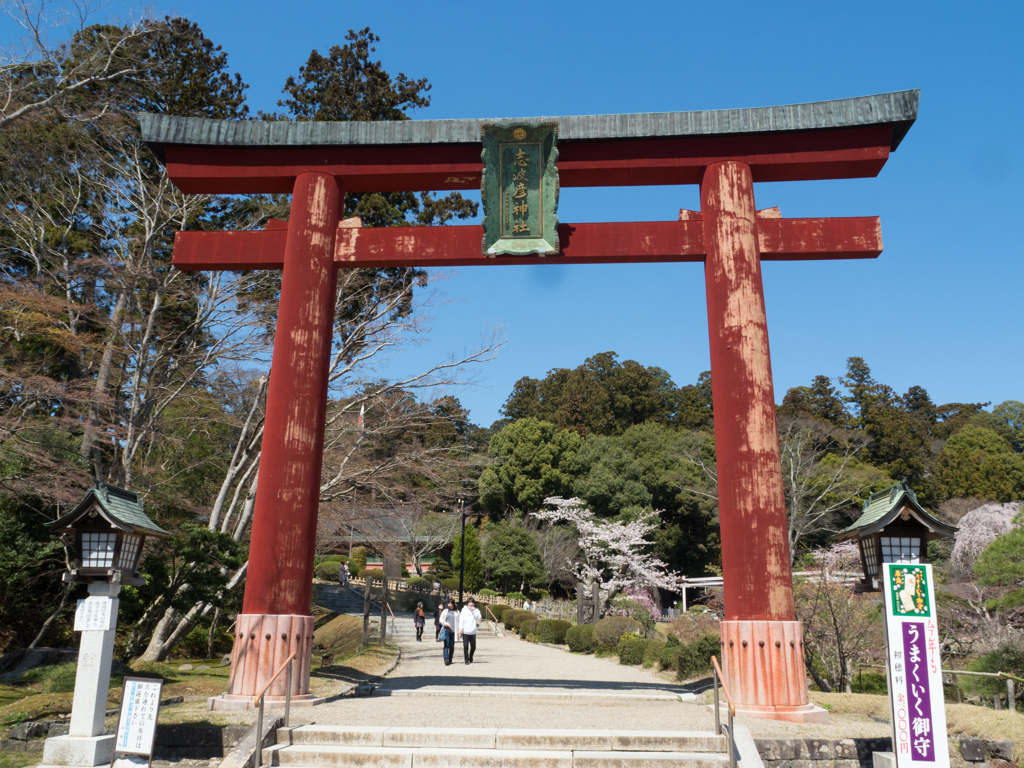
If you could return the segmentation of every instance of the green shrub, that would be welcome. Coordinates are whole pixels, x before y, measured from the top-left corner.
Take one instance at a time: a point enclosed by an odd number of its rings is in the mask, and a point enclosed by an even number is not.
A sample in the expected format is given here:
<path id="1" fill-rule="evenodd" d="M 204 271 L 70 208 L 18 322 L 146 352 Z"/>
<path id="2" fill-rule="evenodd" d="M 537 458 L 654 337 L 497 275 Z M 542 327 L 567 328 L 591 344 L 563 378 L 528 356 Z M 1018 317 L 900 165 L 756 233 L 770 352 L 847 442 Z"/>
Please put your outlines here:
<path id="1" fill-rule="evenodd" d="M 555 644 L 565 644 L 566 640 L 566 632 L 572 625 L 570 621 L 558 619 L 544 619 L 539 621 L 536 632 L 540 642 Z"/>
<path id="2" fill-rule="evenodd" d="M 620 664 L 627 665 L 638 665 L 642 662 L 647 643 L 646 638 L 636 633 L 625 633 L 620 639 L 616 649 L 620 660 Z"/>
<path id="3" fill-rule="evenodd" d="M 620 638 L 625 634 L 630 632 L 640 634 L 644 632 L 643 626 L 638 622 L 627 617 L 611 616 L 600 620 L 595 626 L 594 637 L 599 647 L 606 650 L 613 650 L 617 648 Z"/>
<path id="4" fill-rule="evenodd" d="M 496 591 L 488 588 L 483 588 L 478 591 L 478 594 L 491 597 L 497 596 L 500 594 Z"/>
<path id="5" fill-rule="evenodd" d="M 538 596 L 538 599 L 544 600 L 549 598 L 550 594 L 547 590 L 541 589 L 537 589 L 536 592 Z"/>
<path id="6" fill-rule="evenodd" d="M 346 556 L 338 554 L 332 554 L 322 558 L 322 562 L 330 562 L 345 563 L 349 560 Z"/>
<path id="7" fill-rule="evenodd" d="M 385 577 L 384 571 L 380 569 L 372 569 L 363 567 L 358 573 L 359 577 L 363 579 L 378 579 L 383 580 Z"/>
<path id="8" fill-rule="evenodd" d="M 571 651 L 579 653 L 593 653 L 597 648 L 597 644 L 593 637 L 594 633 L 594 625 L 588 624 L 571 626 L 567 631 L 565 639 Z"/>
<path id="9" fill-rule="evenodd" d="M 449 577 L 451 578 L 446 578 L 441 582 L 444 589 L 451 591 L 458 591 L 459 587 L 459 579 L 456 577 Z"/>
<path id="10" fill-rule="evenodd" d="M 509 606 L 502 604 L 493 604 L 489 606 L 491 611 L 498 621 L 502 620 L 503 613 L 511 609 Z"/>
<path id="11" fill-rule="evenodd" d="M 517 592 L 513 592 L 505 595 L 506 598 L 512 600 L 524 601 L 528 598 L 524 594 Z"/>
<path id="12" fill-rule="evenodd" d="M 644 652 L 642 663 L 644 668 L 651 668 L 660 661 L 663 652 L 667 646 L 666 642 L 653 639 L 647 641 Z"/>
<path id="13" fill-rule="evenodd" d="M 315 574 L 318 579 L 335 582 L 339 581 L 340 563 L 335 561 L 326 561 L 317 566 L 315 570 Z"/>
<path id="14" fill-rule="evenodd" d="M 352 551 L 349 561 L 349 565 L 351 573 L 359 573 L 366 568 L 367 562 L 367 550 L 363 547 L 355 547 Z"/>
<path id="15" fill-rule="evenodd" d="M 681 643 L 677 650 L 675 667 L 678 680 L 690 678 L 706 672 L 712 668 L 711 656 L 720 654 L 720 639 L 718 635 L 709 634 L 694 642 L 688 643 Z"/>
<path id="16" fill-rule="evenodd" d="M 512 628 L 519 632 L 522 625 L 527 622 L 538 618 L 535 614 L 529 611 L 517 611 L 513 619 Z"/>
<path id="17" fill-rule="evenodd" d="M 521 610 L 509 607 L 506 607 L 506 609 L 502 615 L 502 621 L 506 630 L 514 630 L 514 625 L 513 623 L 516 616 L 521 613 L 528 613 Z"/>
<path id="18" fill-rule="evenodd" d="M 432 586 L 432 582 L 424 577 L 414 576 L 408 579 L 407 584 L 408 588 L 419 591 L 429 591 Z"/>
<path id="19" fill-rule="evenodd" d="M 659 669 L 663 670 L 674 670 L 676 667 L 676 658 L 678 649 L 680 645 L 678 639 L 675 644 L 667 643 L 665 648 L 661 652 L 659 659 Z"/>
<path id="20" fill-rule="evenodd" d="M 539 619 L 527 619 L 519 624 L 517 630 L 522 638 L 526 638 L 532 635 L 537 635 L 537 626 L 539 623 Z"/>
<path id="21" fill-rule="evenodd" d="M 860 693 L 887 695 L 888 691 L 886 679 L 885 675 L 880 673 L 865 673 L 861 672 L 854 676 L 852 682 L 852 687 L 855 692 Z"/>
<path id="22" fill-rule="evenodd" d="M 687 613 L 704 613 L 709 611 L 704 605 L 698 604 L 688 606 Z"/>

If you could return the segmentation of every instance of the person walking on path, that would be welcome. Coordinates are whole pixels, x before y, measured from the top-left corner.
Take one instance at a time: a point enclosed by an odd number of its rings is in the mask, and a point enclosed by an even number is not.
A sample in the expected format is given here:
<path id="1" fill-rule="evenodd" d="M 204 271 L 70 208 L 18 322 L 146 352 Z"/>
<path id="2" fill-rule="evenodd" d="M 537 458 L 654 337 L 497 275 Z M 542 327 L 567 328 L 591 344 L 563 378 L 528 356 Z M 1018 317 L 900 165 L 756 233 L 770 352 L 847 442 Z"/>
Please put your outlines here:
<path id="1" fill-rule="evenodd" d="M 482 618 L 480 611 L 475 606 L 474 599 L 470 597 L 460 613 L 459 618 L 459 628 L 463 643 L 465 665 L 469 665 L 473 662 L 476 646 L 477 625 Z"/>
<path id="2" fill-rule="evenodd" d="M 435 641 L 439 641 L 442 626 L 441 619 L 441 615 L 445 609 L 444 599 L 439 599 L 434 612 L 435 636 Z"/>
<path id="3" fill-rule="evenodd" d="M 416 629 L 416 638 L 417 642 L 421 642 L 425 623 L 425 614 L 422 602 L 418 602 L 415 610 L 414 611 L 414 625 Z"/>
<path id="4" fill-rule="evenodd" d="M 447 607 L 441 614 L 440 618 L 442 625 L 442 631 L 444 640 L 443 651 L 444 664 L 447 666 L 452 663 L 454 651 L 454 643 L 459 631 L 459 615 L 456 611 L 455 604 L 453 599 L 449 599 Z"/>

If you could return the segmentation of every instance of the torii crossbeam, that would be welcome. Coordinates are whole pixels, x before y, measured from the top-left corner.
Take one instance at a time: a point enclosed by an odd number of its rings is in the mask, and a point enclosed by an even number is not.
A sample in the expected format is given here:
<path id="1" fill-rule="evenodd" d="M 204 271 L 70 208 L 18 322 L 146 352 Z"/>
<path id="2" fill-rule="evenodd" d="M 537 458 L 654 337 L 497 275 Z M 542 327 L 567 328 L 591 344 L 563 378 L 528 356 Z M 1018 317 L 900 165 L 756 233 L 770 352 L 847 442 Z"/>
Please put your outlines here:
<path id="1" fill-rule="evenodd" d="M 919 90 L 843 100 L 744 110 L 502 120 L 497 123 L 558 123 L 559 175 L 561 187 L 701 184 L 701 212 L 682 211 L 677 222 L 563 224 L 559 229 L 560 254 L 546 257 L 482 256 L 480 226 L 368 229 L 340 220 L 345 192 L 475 189 L 481 185 L 480 120 L 332 123 L 234 122 L 141 115 L 143 137 L 165 163 L 172 181 L 188 193 L 293 193 L 290 221 L 272 223 L 262 232 L 178 233 L 173 264 L 184 270 L 284 269 L 243 610 L 237 621 L 229 691 L 217 705 L 246 707 L 282 659 L 297 650 L 302 669 L 293 679 L 293 696 L 308 702 L 312 623 L 309 612 L 337 268 L 704 261 L 708 309 L 726 609 L 721 625 L 724 674 L 739 709 L 750 715 L 798 721 L 827 719 L 827 713 L 808 704 L 801 626 L 795 619 L 786 520 L 760 262 L 766 260 L 874 258 L 883 250 L 878 218 L 781 219 L 777 209 L 755 211 L 753 182 L 875 177 L 916 119 Z M 271 693 L 284 695 L 282 681 Z"/>

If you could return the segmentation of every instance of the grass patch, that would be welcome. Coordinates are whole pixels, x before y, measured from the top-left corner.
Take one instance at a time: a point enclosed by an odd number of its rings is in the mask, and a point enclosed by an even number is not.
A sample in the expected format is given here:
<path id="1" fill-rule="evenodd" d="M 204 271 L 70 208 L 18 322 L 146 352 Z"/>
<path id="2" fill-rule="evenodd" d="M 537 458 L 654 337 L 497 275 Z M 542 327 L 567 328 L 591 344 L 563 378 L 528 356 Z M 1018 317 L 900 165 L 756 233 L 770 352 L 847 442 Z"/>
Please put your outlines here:
<path id="1" fill-rule="evenodd" d="M 954 704 L 946 702 L 947 729 L 949 737 L 954 739 L 963 736 L 993 740 L 1010 740 L 1015 742 L 1013 758 L 1017 762 L 1024 761 L 1024 716 L 1006 710 L 998 711 L 968 704 Z M 888 697 L 883 695 L 810 692 L 811 701 L 837 715 L 858 715 L 888 720 L 890 716 Z"/>
<path id="2" fill-rule="evenodd" d="M 40 753 L 24 752 L 16 752 L 0 751 L 0 768 L 25 768 L 37 764 L 40 759 Z"/>
<path id="3" fill-rule="evenodd" d="M 355 655 L 360 649 L 362 641 L 362 618 L 343 614 L 335 614 L 319 627 L 314 630 L 313 644 L 319 647 L 326 646 L 335 656 L 334 662 L 337 664 Z M 318 665 L 318 659 L 314 658 L 314 667 Z"/>

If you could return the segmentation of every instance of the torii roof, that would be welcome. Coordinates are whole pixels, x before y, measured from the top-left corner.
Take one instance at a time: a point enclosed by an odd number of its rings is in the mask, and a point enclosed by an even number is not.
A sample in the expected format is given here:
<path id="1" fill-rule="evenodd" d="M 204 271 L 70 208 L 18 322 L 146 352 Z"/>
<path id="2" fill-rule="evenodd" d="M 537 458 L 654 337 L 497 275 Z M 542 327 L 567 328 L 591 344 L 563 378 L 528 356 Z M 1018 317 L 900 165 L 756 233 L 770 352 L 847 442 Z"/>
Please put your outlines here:
<path id="1" fill-rule="evenodd" d="M 139 114 L 143 140 L 163 159 L 163 145 L 183 145 L 258 148 L 369 145 L 410 145 L 481 144 L 480 124 L 558 123 L 558 142 L 618 139 L 704 137 L 786 133 L 873 126 L 893 126 L 890 150 L 896 149 L 916 119 L 921 90 L 915 89 L 860 97 L 787 105 L 739 109 L 576 116 L 481 119 L 329 122 L 312 121 L 239 121 L 177 117 L 145 113 Z"/>
<path id="2" fill-rule="evenodd" d="M 95 509 L 112 526 L 126 532 L 136 534 L 161 538 L 169 538 L 171 534 L 158 526 L 144 513 L 144 503 L 135 492 L 96 481 L 79 504 L 70 513 L 47 526 L 51 532 L 63 532 L 71 529 L 74 524 L 91 510 Z"/>
<path id="3" fill-rule="evenodd" d="M 919 503 L 913 490 L 908 487 L 904 480 L 890 487 L 872 494 L 864 503 L 862 516 L 850 526 L 835 537 L 836 541 L 872 534 L 891 524 L 905 507 L 909 510 L 911 516 L 931 531 L 945 537 L 953 537 L 959 529 L 944 523 L 933 516 Z"/>

